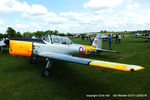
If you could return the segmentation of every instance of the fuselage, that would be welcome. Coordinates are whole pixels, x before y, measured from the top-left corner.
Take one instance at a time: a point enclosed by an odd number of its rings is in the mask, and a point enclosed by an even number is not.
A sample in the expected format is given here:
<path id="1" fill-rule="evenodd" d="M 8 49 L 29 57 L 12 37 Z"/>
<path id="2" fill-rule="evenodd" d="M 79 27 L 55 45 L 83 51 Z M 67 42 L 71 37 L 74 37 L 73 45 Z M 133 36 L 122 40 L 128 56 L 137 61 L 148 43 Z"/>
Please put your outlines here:
<path id="1" fill-rule="evenodd" d="M 78 44 L 74 44 L 69 38 L 57 36 L 51 36 L 51 37 L 48 35 L 46 36 L 42 39 L 35 40 L 31 39 L 15 39 L 9 40 L 9 51 L 11 55 L 18 56 L 24 56 L 28 57 L 33 56 L 38 56 L 40 53 L 45 52 L 50 52 L 63 54 L 70 55 L 85 54 L 89 54 L 96 53 L 96 48 L 93 46 L 84 45 Z"/>

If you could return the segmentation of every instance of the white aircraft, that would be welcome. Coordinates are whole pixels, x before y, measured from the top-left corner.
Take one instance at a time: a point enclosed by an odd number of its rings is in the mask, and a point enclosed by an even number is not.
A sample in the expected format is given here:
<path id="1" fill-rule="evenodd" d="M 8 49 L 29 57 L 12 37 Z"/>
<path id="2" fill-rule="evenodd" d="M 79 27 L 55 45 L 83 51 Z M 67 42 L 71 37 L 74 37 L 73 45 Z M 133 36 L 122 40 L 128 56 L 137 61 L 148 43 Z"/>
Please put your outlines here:
<path id="1" fill-rule="evenodd" d="M 61 60 L 66 61 L 83 64 L 86 64 L 90 66 L 100 67 L 105 68 L 123 71 L 136 71 L 144 69 L 143 67 L 135 65 L 131 65 L 118 63 L 111 62 L 98 60 L 81 58 L 75 57 L 72 55 L 83 54 L 81 55 L 87 54 L 91 54 L 99 52 L 117 52 L 115 51 L 106 50 L 102 49 L 102 38 L 100 34 L 98 34 L 94 40 L 91 46 L 86 45 L 74 44 L 69 38 L 52 35 L 47 35 L 41 39 L 10 39 L 8 43 L 9 43 L 9 53 L 14 56 L 18 56 L 33 57 L 32 62 L 36 61 L 35 60 L 35 57 L 38 56 L 45 57 L 47 62 L 46 68 L 45 69 L 43 73 L 44 76 L 49 76 L 50 74 L 50 69 L 52 65 L 53 59 Z"/>
<path id="2" fill-rule="evenodd" d="M 4 47 L 7 45 L 4 43 L 5 39 L 3 37 L 0 41 L 0 51 L 2 54 Z"/>

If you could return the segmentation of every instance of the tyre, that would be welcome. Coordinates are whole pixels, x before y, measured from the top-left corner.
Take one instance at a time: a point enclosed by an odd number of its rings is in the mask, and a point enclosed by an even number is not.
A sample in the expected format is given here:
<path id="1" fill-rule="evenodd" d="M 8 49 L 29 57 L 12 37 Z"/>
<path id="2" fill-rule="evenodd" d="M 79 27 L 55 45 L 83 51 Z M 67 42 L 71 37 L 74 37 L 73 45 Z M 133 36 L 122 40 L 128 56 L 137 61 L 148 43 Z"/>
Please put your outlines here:
<path id="1" fill-rule="evenodd" d="M 46 77 L 50 76 L 50 69 L 48 68 L 43 71 L 43 76 Z"/>

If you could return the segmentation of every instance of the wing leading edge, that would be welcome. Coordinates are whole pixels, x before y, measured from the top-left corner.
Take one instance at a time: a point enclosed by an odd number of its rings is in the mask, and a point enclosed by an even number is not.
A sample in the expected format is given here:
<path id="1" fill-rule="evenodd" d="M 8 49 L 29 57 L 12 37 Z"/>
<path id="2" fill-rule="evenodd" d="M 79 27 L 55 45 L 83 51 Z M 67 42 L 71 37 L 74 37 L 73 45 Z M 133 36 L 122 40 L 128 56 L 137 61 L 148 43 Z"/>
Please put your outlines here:
<path id="1" fill-rule="evenodd" d="M 77 63 L 90 65 L 91 66 L 106 68 L 111 69 L 123 71 L 138 71 L 143 69 L 145 68 L 140 66 L 134 65 L 130 65 L 126 64 L 118 63 L 111 62 L 98 60 L 88 59 L 81 58 L 69 56 L 69 55 L 62 54 L 58 54 L 49 52 L 43 52 L 45 53 L 40 53 L 39 56 L 46 57 L 48 58 L 61 60 L 66 61 Z"/>

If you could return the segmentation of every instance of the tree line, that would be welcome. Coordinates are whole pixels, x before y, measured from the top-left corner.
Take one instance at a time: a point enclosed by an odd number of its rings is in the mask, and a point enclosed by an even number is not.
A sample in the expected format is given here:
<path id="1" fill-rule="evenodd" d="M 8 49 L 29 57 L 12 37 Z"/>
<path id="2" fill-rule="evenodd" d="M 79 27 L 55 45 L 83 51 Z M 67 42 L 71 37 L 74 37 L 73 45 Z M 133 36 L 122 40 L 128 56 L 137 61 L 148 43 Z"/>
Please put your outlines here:
<path id="1" fill-rule="evenodd" d="M 34 36 L 38 38 L 40 38 L 48 34 L 51 35 L 67 36 L 73 36 L 76 34 L 66 33 L 68 34 L 60 33 L 58 32 L 60 31 L 54 30 L 55 31 L 49 30 L 43 31 L 29 32 L 25 32 L 22 34 L 11 27 L 8 27 L 6 31 L 6 34 L 4 34 L 0 33 L 0 39 L 3 38 L 32 38 Z M 138 30 L 136 31 L 132 31 L 118 32 L 110 32 L 112 33 L 127 34 L 133 34 L 137 33 L 142 34 L 150 34 L 150 30 Z M 99 32 L 90 32 L 96 34 L 101 33 L 105 34 L 103 33 L 111 33 L 106 31 L 106 30 L 102 30 Z M 88 35 L 85 33 L 80 34 L 82 33 L 78 34 L 79 35 Z"/>
<path id="2" fill-rule="evenodd" d="M 41 31 L 31 32 L 24 32 L 22 35 L 21 33 L 16 31 L 16 30 L 11 27 L 8 27 L 6 31 L 6 34 L 4 34 L 0 33 L 0 39 L 3 38 L 32 38 L 34 36 L 38 38 L 40 38 L 48 34 L 51 35 L 56 35 L 63 36 L 67 35 L 68 36 L 72 36 L 72 34 L 68 33 L 67 34 L 61 33 L 60 33 L 56 30 L 52 31 L 52 30 Z"/>

